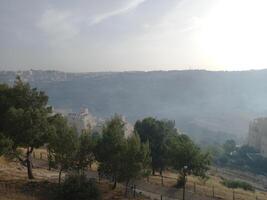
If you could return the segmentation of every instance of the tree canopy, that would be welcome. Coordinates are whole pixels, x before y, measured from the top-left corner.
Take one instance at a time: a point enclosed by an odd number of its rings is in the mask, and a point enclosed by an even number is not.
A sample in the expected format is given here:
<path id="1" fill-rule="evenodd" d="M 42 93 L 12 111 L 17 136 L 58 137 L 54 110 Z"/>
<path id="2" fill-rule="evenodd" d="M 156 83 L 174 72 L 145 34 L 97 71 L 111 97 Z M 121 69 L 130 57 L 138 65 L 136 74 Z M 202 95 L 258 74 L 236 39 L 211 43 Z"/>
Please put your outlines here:
<path id="1" fill-rule="evenodd" d="M 129 182 L 134 179 L 135 179 L 149 175 L 151 158 L 150 159 L 150 154 L 149 147 L 148 143 L 141 143 L 141 141 L 139 135 L 135 134 L 134 134 L 127 138 L 126 141 L 125 146 L 121 156 L 122 163 L 121 164 L 118 177 L 118 180 L 126 183 L 126 187 L 125 194 L 127 194 L 127 190 Z"/>
<path id="2" fill-rule="evenodd" d="M 28 176 L 30 179 L 33 178 L 31 156 L 33 149 L 42 146 L 46 141 L 48 133 L 51 131 L 51 127 L 48 122 L 49 115 L 51 112 L 51 108 L 47 106 L 48 98 L 44 92 L 40 91 L 35 88 L 31 88 L 29 84 L 23 82 L 18 76 L 13 86 L 8 86 L 4 84 L 0 85 L 0 113 L 1 117 L 0 128 L 0 132 L 2 132 L 4 136 L 12 141 L 12 150 L 14 155 L 24 164 L 26 163 L 28 171 Z M 17 147 L 23 147 L 27 149 L 25 159 L 20 157 L 16 153 Z"/>
<path id="3" fill-rule="evenodd" d="M 205 173 L 208 169 L 208 165 L 210 164 L 210 157 L 209 153 L 203 153 L 200 149 L 188 136 L 184 135 L 181 135 L 177 136 L 173 136 L 171 140 L 170 141 L 169 152 L 172 166 L 180 173 L 184 173 L 184 168 L 186 168 L 186 174 L 191 174 L 202 177 L 205 177 Z"/>
<path id="4" fill-rule="evenodd" d="M 12 141 L 4 136 L 4 135 L 0 133 L 0 156 L 7 154 L 10 150 L 12 146 Z"/>
<path id="5" fill-rule="evenodd" d="M 50 156 L 50 158 L 55 164 L 55 165 L 59 170 L 59 184 L 61 181 L 61 172 L 70 168 L 74 166 L 74 162 L 76 158 L 78 146 L 78 137 L 77 133 L 74 128 L 68 126 L 66 119 L 60 115 L 55 115 L 50 119 L 50 123 L 53 124 L 54 130 L 50 135 L 49 138 L 48 148 Z"/>
<path id="6" fill-rule="evenodd" d="M 83 172 L 87 167 L 92 165 L 95 160 L 94 150 L 95 150 L 97 140 L 94 138 L 90 131 L 86 131 L 88 132 L 84 132 L 79 136 L 78 141 L 78 147 L 76 157 L 76 168 L 79 170 Z"/>
<path id="7" fill-rule="evenodd" d="M 138 120 L 135 124 L 134 128 L 135 130 L 140 136 L 142 142 L 149 142 L 150 149 L 152 160 L 152 164 L 151 162 L 153 173 L 154 175 L 155 170 L 162 172 L 166 166 L 168 161 L 167 142 L 169 136 L 172 135 L 176 135 L 177 133 L 177 129 L 175 128 L 175 124 L 173 121 L 163 120 L 158 120 L 154 118 L 150 117 L 146 118 L 141 121 Z"/>
<path id="8" fill-rule="evenodd" d="M 115 188 L 118 180 L 119 172 L 121 169 L 120 164 L 121 166 L 121 159 L 124 149 L 126 141 L 125 142 L 124 136 L 124 132 L 125 132 L 124 128 L 125 124 L 122 119 L 119 115 L 115 115 L 113 118 L 106 122 L 106 123 L 103 128 L 102 137 L 102 138 L 98 143 L 96 153 L 97 159 L 100 163 L 98 169 L 100 174 L 107 176 L 111 176 L 114 181 L 114 185 L 113 187 Z"/>
<path id="9" fill-rule="evenodd" d="M 129 181 L 136 178 L 144 176 L 149 168 L 150 160 L 150 156 L 148 143 L 142 144 L 139 135 L 133 134 L 126 138 L 125 133 L 125 124 L 122 119 L 119 115 L 115 115 L 114 117 L 107 121 L 103 129 L 102 139 L 98 143 L 96 153 L 96 158 L 99 163 L 99 173 L 112 178 L 114 182 L 113 188 L 117 187 L 116 186 L 117 182 L 126 182 L 126 185 L 128 185 Z"/>

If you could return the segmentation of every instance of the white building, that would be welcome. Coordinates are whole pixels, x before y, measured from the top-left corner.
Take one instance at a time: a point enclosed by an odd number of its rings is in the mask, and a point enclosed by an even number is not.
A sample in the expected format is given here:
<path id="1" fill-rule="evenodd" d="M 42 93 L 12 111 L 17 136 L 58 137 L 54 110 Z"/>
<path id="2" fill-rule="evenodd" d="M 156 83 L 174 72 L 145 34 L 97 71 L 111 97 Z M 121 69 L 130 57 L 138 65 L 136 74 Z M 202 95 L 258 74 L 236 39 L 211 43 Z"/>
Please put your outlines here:
<path id="1" fill-rule="evenodd" d="M 252 147 L 253 147 L 260 152 L 262 156 L 267 157 L 267 118 L 259 118 L 254 120 L 250 123 L 249 128 L 248 145 Z"/>
<path id="2" fill-rule="evenodd" d="M 125 127 L 125 137 L 128 137 L 132 135 L 134 131 L 134 128 L 132 124 L 128 122 L 124 116 L 122 116 L 122 119 L 125 124 L 124 129 Z"/>
<path id="3" fill-rule="evenodd" d="M 92 115 L 87 108 L 83 108 L 79 113 L 69 113 L 66 115 L 67 117 L 68 124 L 76 128 L 79 134 L 81 134 L 83 131 L 90 130 L 93 132 L 96 132 L 101 133 L 102 131 L 102 129 L 106 121 L 100 118 L 97 118 Z M 134 129 L 133 125 L 128 122 L 124 116 L 122 116 L 122 120 L 124 121 L 125 125 L 125 137 L 128 137 L 133 133 Z"/>
<path id="4" fill-rule="evenodd" d="M 82 110 L 78 113 L 70 113 L 67 115 L 67 119 L 70 126 L 76 127 L 78 133 L 82 133 L 84 131 L 92 129 L 97 125 L 97 120 L 94 116 L 90 114 L 89 110 L 86 108 L 84 109 L 80 109 Z"/>

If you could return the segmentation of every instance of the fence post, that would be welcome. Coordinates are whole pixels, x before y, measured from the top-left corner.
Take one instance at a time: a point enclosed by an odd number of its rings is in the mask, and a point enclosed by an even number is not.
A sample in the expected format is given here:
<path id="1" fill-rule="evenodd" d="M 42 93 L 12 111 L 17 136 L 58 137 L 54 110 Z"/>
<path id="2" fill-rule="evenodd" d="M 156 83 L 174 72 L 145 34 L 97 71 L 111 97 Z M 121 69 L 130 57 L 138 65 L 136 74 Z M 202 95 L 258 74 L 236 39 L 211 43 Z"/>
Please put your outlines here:
<path id="1" fill-rule="evenodd" d="M 1 183 L 0 186 L 0 191 L 4 193 L 5 192 L 4 187 L 4 183 Z"/>
<path id="2" fill-rule="evenodd" d="M 42 161 L 42 153 L 40 153 L 40 158 Z"/>
<path id="3" fill-rule="evenodd" d="M 214 186 L 213 184 L 212 189 L 212 193 L 213 199 L 215 197 Z"/>
<path id="4" fill-rule="evenodd" d="M 161 184 L 163 187 L 163 176 L 161 174 Z"/>
<path id="5" fill-rule="evenodd" d="M 32 200 L 35 200 L 35 195 L 33 191 L 31 194 Z"/>
<path id="6" fill-rule="evenodd" d="M 235 191 L 233 189 L 233 200 L 235 200 Z"/>
<path id="7" fill-rule="evenodd" d="M 6 182 L 5 185 L 5 190 L 8 194 L 8 186 Z"/>
<path id="8" fill-rule="evenodd" d="M 163 200 L 163 198 L 162 193 L 160 199 Z"/>
<path id="9" fill-rule="evenodd" d="M 136 185 L 134 183 L 134 199 L 136 196 Z"/>
<path id="10" fill-rule="evenodd" d="M 183 198 L 181 199 L 185 200 L 185 189 L 186 185 L 185 184 L 187 183 L 184 183 L 183 188 Z"/>

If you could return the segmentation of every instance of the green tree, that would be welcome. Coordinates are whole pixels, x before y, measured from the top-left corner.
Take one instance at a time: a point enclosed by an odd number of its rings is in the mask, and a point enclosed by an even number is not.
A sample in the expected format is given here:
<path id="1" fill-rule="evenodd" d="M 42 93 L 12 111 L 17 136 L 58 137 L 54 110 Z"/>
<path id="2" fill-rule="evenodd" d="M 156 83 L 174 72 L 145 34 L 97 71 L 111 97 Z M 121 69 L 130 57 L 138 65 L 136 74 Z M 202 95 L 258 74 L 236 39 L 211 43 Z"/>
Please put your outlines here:
<path id="1" fill-rule="evenodd" d="M 60 115 L 55 115 L 50 119 L 50 123 L 54 126 L 54 131 L 50 134 L 49 139 L 48 147 L 50 154 L 50 158 L 55 164 L 55 165 L 59 170 L 59 175 L 58 179 L 59 185 L 61 182 L 61 177 L 62 171 L 67 170 L 71 168 L 74 168 L 77 153 L 78 143 L 78 138 L 77 133 L 75 129 L 68 126 L 66 119 Z"/>
<path id="2" fill-rule="evenodd" d="M 12 141 L 4 136 L 4 135 L 0 133 L 0 156 L 1 156 L 8 153 L 10 150 L 12 146 Z"/>
<path id="3" fill-rule="evenodd" d="M 186 176 L 192 174 L 198 176 L 202 178 L 206 177 L 206 172 L 210 163 L 210 155 L 207 153 L 202 153 L 202 152 L 198 146 L 193 143 L 193 142 L 188 136 L 184 135 L 180 135 L 176 136 L 173 136 L 171 140 L 168 141 L 170 141 L 169 148 L 169 152 L 173 168 L 178 171 L 179 175 L 179 178 L 177 184 L 182 186 L 184 191 L 183 194 L 185 194 Z"/>
<path id="4" fill-rule="evenodd" d="M 59 187 L 55 196 L 55 200 L 100 200 L 101 198 L 101 193 L 94 181 L 93 181 L 89 179 L 84 175 L 76 174 L 71 174 L 71 175 L 67 177 L 65 181 Z"/>
<path id="5" fill-rule="evenodd" d="M 107 176 L 112 177 L 112 178 L 114 182 L 113 188 L 115 190 L 118 179 L 119 173 L 121 169 L 121 161 L 122 155 L 125 149 L 125 145 L 126 141 L 124 137 L 125 129 L 125 124 L 122 119 L 120 115 L 115 115 L 111 120 L 107 121 L 103 128 L 102 138 L 98 143 L 96 149 L 96 156 L 98 163 L 99 161 L 99 166 L 98 168 L 99 174 Z"/>
<path id="6" fill-rule="evenodd" d="M 232 152 L 236 150 L 236 144 L 234 140 L 228 140 L 223 144 L 223 148 L 226 154 L 230 154 Z"/>
<path id="7" fill-rule="evenodd" d="M 125 195 L 127 195 L 128 187 L 130 181 L 148 175 L 147 171 L 149 171 L 150 163 L 151 162 L 150 155 L 149 147 L 148 143 L 144 144 L 142 144 L 139 136 L 140 135 L 134 134 L 128 138 L 126 142 L 124 151 L 122 153 L 121 164 L 118 178 L 120 182 L 125 182 L 126 184 L 125 191 Z"/>
<path id="8" fill-rule="evenodd" d="M 202 149 L 204 152 L 208 152 L 209 153 L 212 164 L 219 165 L 220 165 L 221 161 L 224 163 L 228 162 L 227 161 L 223 161 L 223 157 L 225 157 L 224 155 L 224 151 L 222 147 L 222 145 L 218 144 L 211 144 L 213 145 L 209 145 L 205 147 L 202 147 Z"/>
<path id="9" fill-rule="evenodd" d="M 162 172 L 166 166 L 168 162 L 167 143 L 168 137 L 171 135 L 177 135 L 177 130 L 176 130 L 174 121 L 162 120 L 158 120 L 154 118 L 150 117 L 146 118 L 141 121 L 138 120 L 135 124 L 134 128 L 136 132 L 140 135 L 141 140 L 143 143 L 148 141 L 150 146 L 150 150 L 152 159 L 152 164 L 151 162 L 153 174 L 154 175 L 156 170 L 159 170 L 160 174 L 162 174 Z"/>
<path id="10" fill-rule="evenodd" d="M 34 149 L 39 147 L 43 145 L 46 141 L 48 133 L 52 130 L 48 122 L 49 114 L 51 112 L 51 108 L 47 106 L 48 98 L 43 91 L 39 91 L 35 88 L 32 89 L 28 83 L 24 83 L 18 76 L 13 87 L 11 87 L 4 85 L 0 85 L 0 105 L 1 115 L 0 130 L 4 135 L 12 141 L 12 154 L 23 164 L 27 166 L 28 178 L 33 180 L 32 165 L 32 153 Z M 26 148 L 26 155 L 22 158 L 16 151 L 18 147 Z"/>
<path id="11" fill-rule="evenodd" d="M 91 167 L 92 164 L 95 159 L 94 153 L 95 145 L 96 147 L 96 142 L 92 136 L 90 132 L 86 131 L 88 132 L 83 132 L 79 137 L 77 154 L 76 155 L 76 165 L 78 170 L 84 172 L 85 169 L 89 166 Z"/>

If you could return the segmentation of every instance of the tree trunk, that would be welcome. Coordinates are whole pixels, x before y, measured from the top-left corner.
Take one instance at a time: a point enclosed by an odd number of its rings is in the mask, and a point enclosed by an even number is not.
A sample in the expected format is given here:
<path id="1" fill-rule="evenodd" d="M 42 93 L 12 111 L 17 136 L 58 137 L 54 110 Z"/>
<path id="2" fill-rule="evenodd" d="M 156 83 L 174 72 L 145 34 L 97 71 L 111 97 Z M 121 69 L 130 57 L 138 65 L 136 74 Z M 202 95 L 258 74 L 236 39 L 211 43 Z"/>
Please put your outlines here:
<path id="1" fill-rule="evenodd" d="M 183 200 L 185 200 L 185 182 L 183 185 Z"/>
<path id="2" fill-rule="evenodd" d="M 185 191 L 186 187 L 185 189 L 186 185 L 186 174 L 184 174 L 183 177 L 183 182 L 184 180 L 183 185 L 183 200 L 185 200 Z"/>
<path id="3" fill-rule="evenodd" d="M 128 191 L 129 180 L 126 181 L 125 193 L 125 197 L 127 197 Z"/>
<path id="4" fill-rule="evenodd" d="M 116 188 L 117 184 L 117 181 L 115 176 L 114 178 L 114 183 L 112 189 L 114 190 Z"/>
<path id="5" fill-rule="evenodd" d="M 99 184 L 101 180 L 101 175 L 99 171 L 98 172 Z"/>
<path id="6" fill-rule="evenodd" d="M 85 169 L 81 169 L 81 175 L 83 175 L 84 177 L 85 173 Z"/>
<path id="7" fill-rule="evenodd" d="M 155 169 L 153 167 L 152 172 L 153 177 L 155 174 Z"/>
<path id="8" fill-rule="evenodd" d="M 48 147 L 48 170 L 50 171 L 51 170 L 52 158 L 50 149 Z"/>
<path id="9" fill-rule="evenodd" d="M 58 180 L 59 186 L 61 184 L 61 180 L 62 168 L 60 168 Z"/>
<path id="10" fill-rule="evenodd" d="M 34 179 L 34 177 L 32 171 L 32 165 L 33 167 L 32 163 L 32 159 L 31 155 L 33 150 L 32 146 L 30 149 L 28 146 L 26 156 L 26 162 L 27 168 L 28 178 L 30 179 Z"/>

